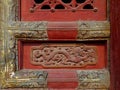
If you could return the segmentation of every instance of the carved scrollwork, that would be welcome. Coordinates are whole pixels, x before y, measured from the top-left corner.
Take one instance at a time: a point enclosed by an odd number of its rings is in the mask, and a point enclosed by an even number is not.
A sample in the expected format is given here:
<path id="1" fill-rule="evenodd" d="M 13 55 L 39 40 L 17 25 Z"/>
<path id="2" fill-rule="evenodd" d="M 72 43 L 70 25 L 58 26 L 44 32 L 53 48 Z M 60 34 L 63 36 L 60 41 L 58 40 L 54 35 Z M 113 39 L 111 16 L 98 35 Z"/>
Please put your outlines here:
<path id="1" fill-rule="evenodd" d="M 31 52 L 32 56 L 31 59 L 31 63 L 35 65 L 41 65 L 45 67 L 83 67 L 87 65 L 92 65 L 96 64 L 97 60 L 97 54 L 96 47 L 94 46 L 78 45 L 71 44 L 73 45 L 65 44 L 67 45 L 63 44 L 62 45 L 58 44 L 54 45 L 55 44 L 46 45 L 48 44 L 43 44 L 43 45 L 35 47 L 32 48 Z"/>
<path id="2" fill-rule="evenodd" d="M 41 22 L 43 21 L 39 22 L 25 22 L 15 21 L 17 22 L 13 21 L 11 23 L 10 21 L 8 25 L 9 29 L 13 29 L 26 30 L 47 30 L 47 22 L 45 21 Z"/>
<path id="3" fill-rule="evenodd" d="M 28 32 L 26 31 L 10 30 L 9 29 L 7 33 L 6 31 L 6 37 L 5 35 L 6 41 L 6 48 L 3 50 L 7 51 L 4 53 L 6 60 L 5 66 L 1 69 L 0 70 L 0 77 L 1 87 L 4 88 L 22 87 L 34 87 L 47 88 L 47 72 L 41 71 L 24 70 L 20 71 L 19 69 L 18 71 L 18 54 L 17 41 L 18 39 L 22 39 L 26 40 L 26 38 L 30 38 L 35 39 L 33 38 L 41 39 L 45 39 L 47 36 L 43 33 L 47 33 L 44 30 L 38 31 L 37 30 Z"/>
<path id="4" fill-rule="evenodd" d="M 105 69 L 100 69 L 102 70 L 79 70 L 77 71 L 79 83 L 78 88 L 78 90 L 86 89 L 84 90 L 89 89 L 93 89 L 91 90 L 97 89 L 95 90 L 100 89 L 100 90 L 104 89 L 108 89 L 110 84 L 110 78 L 109 71 Z"/>
<path id="5" fill-rule="evenodd" d="M 92 38 L 90 39 L 96 38 L 94 39 L 101 38 L 108 38 L 110 36 L 110 32 L 109 31 L 105 31 L 97 30 L 99 31 L 89 30 L 82 30 L 78 31 L 78 34 L 77 39 L 89 39 Z"/>
<path id="6" fill-rule="evenodd" d="M 103 30 L 110 30 L 110 25 L 108 21 L 78 21 L 78 30 L 97 30 L 95 31 L 100 30 L 102 31 Z"/>
<path id="7" fill-rule="evenodd" d="M 11 76 L 7 81 L 9 84 L 8 88 L 9 87 L 14 87 L 12 86 L 17 87 L 34 87 L 47 88 L 47 72 L 43 71 L 29 70 L 23 70 L 15 73 L 14 72 L 9 75 Z"/>
<path id="8" fill-rule="evenodd" d="M 17 38 L 29 38 L 27 39 L 31 38 L 33 39 L 37 38 L 35 39 L 47 40 L 48 38 L 47 31 L 43 30 L 36 30 L 34 31 L 24 31 L 18 32 L 20 31 L 15 31 L 13 35 Z"/>
<path id="9" fill-rule="evenodd" d="M 88 39 L 92 38 L 90 39 L 95 38 L 106 38 L 110 37 L 110 30 L 109 32 L 110 28 L 109 26 L 110 26 L 108 22 L 104 21 L 102 22 L 98 21 L 94 21 L 88 22 L 90 21 L 86 21 L 80 22 L 79 20 L 78 25 L 78 34 L 77 39 Z"/>

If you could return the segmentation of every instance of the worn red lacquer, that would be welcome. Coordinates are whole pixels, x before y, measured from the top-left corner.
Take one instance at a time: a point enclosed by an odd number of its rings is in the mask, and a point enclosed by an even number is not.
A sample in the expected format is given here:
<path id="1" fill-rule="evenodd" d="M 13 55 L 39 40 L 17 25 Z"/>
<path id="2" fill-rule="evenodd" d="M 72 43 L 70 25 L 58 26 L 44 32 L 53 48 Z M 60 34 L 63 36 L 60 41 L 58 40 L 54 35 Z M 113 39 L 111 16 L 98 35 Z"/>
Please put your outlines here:
<path id="1" fill-rule="evenodd" d="M 21 0 L 21 20 L 24 21 L 70 21 L 87 20 L 106 20 L 107 13 L 106 12 L 107 8 L 106 10 L 107 5 L 106 4 L 106 0 L 100 0 L 102 1 L 96 0 L 69 0 L 67 3 L 67 0 L 43 0 L 40 2 L 34 2 L 38 0 Z M 69 2 L 70 1 L 72 2 Z"/>

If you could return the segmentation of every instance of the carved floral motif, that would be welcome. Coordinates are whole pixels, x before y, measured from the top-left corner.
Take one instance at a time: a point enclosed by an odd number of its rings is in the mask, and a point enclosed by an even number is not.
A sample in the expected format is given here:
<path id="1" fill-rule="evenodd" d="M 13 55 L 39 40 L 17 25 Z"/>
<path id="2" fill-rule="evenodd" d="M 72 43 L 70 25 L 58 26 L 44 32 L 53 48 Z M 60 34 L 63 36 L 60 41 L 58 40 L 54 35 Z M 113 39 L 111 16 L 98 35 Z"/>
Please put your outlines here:
<path id="1" fill-rule="evenodd" d="M 79 21 L 78 24 L 78 32 L 77 39 L 88 39 L 92 38 L 90 39 L 94 38 L 98 39 L 96 38 L 105 38 L 110 37 L 110 30 L 109 32 L 110 28 L 110 24 L 106 21 L 103 22 L 99 21 L 94 22 L 96 21 Z"/>
<path id="2" fill-rule="evenodd" d="M 29 70 L 21 70 L 21 71 L 14 73 L 14 72 L 10 74 L 10 77 L 7 81 L 8 85 L 6 86 L 9 87 L 9 88 L 13 86 L 16 87 L 31 87 L 32 89 L 32 87 L 47 88 L 47 72 L 43 71 Z"/>
<path id="3" fill-rule="evenodd" d="M 95 89 L 97 90 L 98 89 L 102 90 L 103 89 L 108 89 L 110 84 L 110 80 L 109 71 L 105 69 L 102 69 L 98 70 L 79 70 L 77 71 L 79 83 L 78 88 L 78 90 L 86 89 L 84 90 L 89 89 L 93 89 L 91 90 Z"/>
<path id="4" fill-rule="evenodd" d="M 73 45 L 65 44 L 55 44 L 57 45 L 53 44 L 47 45 L 48 44 L 44 44 L 40 46 L 33 47 L 31 51 L 32 51 L 31 63 L 35 65 L 41 65 L 45 67 L 82 67 L 88 65 L 92 65 L 96 64 L 97 60 L 97 51 L 95 46 L 78 45 L 71 44 Z"/>

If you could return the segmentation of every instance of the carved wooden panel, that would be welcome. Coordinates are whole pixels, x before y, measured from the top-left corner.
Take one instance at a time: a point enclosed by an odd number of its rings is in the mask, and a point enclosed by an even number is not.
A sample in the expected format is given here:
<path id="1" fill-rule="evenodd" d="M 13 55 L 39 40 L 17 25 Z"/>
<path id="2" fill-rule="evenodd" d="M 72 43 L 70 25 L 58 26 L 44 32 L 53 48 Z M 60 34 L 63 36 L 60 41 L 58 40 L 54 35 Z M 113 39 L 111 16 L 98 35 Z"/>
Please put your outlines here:
<path id="1" fill-rule="evenodd" d="M 88 65 L 93 65 L 97 63 L 97 51 L 95 46 L 89 46 L 77 44 L 66 44 L 62 43 L 64 44 L 44 44 L 36 47 L 32 47 L 31 54 L 32 58 L 31 56 L 31 63 L 34 65 L 42 65 L 44 67 L 82 67 Z"/>
<path id="2" fill-rule="evenodd" d="M 68 80 L 68 84 L 70 86 L 77 87 L 76 70 L 85 69 L 99 69 L 106 68 L 107 64 L 107 48 L 108 43 L 103 43 L 104 40 L 104 42 L 108 42 L 109 34 L 110 34 L 109 29 L 109 21 L 106 28 L 105 23 L 107 23 L 107 22 L 103 23 L 106 19 L 107 14 L 106 13 L 106 4 L 107 0 L 68 0 L 13 0 L 3 0 L 1 1 L 0 2 L 0 6 L 3 10 L 0 10 L 2 18 L 1 17 L 2 23 L 1 21 L 2 37 L 1 51 L 0 70 L 0 87 L 5 88 L 25 87 L 25 88 L 29 87 L 30 88 L 36 87 L 43 88 L 47 88 L 47 79 L 51 79 L 50 74 L 52 74 L 53 78 L 58 75 L 60 79 L 57 78 L 53 80 L 59 81 L 62 86 L 62 81 L 65 81 L 64 85 Z M 82 66 L 78 66 L 73 64 L 66 67 L 60 64 L 62 66 L 58 69 L 59 64 L 57 68 L 55 64 L 50 67 L 43 66 L 39 64 L 39 65 L 32 63 L 31 60 L 36 60 L 36 58 L 34 52 L 35 51 L 34 47 L 38 47 L 45 46 L 46 43 L 48 47 L 49 46 L 48 42 L 55 39 L 59 41 L 60 41 L 61 38 L 64 42 L 57 42 L 58 46 L 55 41 L 52 41 L 50 45 L 50 49 L 53 45 L 57 47 L 58 52 L 59 50 L 58 48 L 61 48 L 64 52 L 66 47 L 68 48 L 75 47 L 73 48 L 75 49 L 72 48 L 72 52 L 67 52 L 69 57 L 78 58 L 79 57 L 81 58 L 82 62 L 87 63 L 84 61 L 84 57 L 87 56 L 88 60 L 91 57 L 97 61 L 93 64 L 86 64 Z M 50 21 L 56 21 L 59 23 L 59 21 L 67 21 L 65 26 L 64 25 L 61 29 L 61 24 L 58 24 L 59 27 L 56 27 L 57 23 L 53 28 L 49 27 L 49 22 Z M 82 49 L 81 45 L 77 44 L 84 43 L 84 45 L 83 52 L 82 51 L 78 53 L 77 52 L 75 53 L 80 55 L 73 55 L 69 53 L 74 53 L 74 52 L 76 48 Z M 68 27 L 71 25 L 69 24 L 67 25 L 70 21 L 77 21 L 75 27 L 74 26 Z M 57 35 L 63 36 L 62 34 L 66 34 L 64 36 L 65 36 L 64 40 L 60 37 L 56 37 Z M 93 48 L 92 53 L 95 55 L 89 55 L 89 50 L 90 52 L 92 51 L 88 48 Z M 74 28 L 76 30 L 73 36 L 71 36 L 73 33 L 70 31 Z M 60 69 L 62 72 L 63 76 L 67 76 L 61 79 L 62 75 L 60 75 Z M 20 16 L 18 13 L 19 9 L 17 8 L 20 6 Z M 87 20 L 90 22 L 85 22 L 80 20 Z M 91 19 L 95 21 L 95 23 L 91 23 Z M 30 21 L 41 21 L 39 22 L 29 22 Z M 58 34 L 59 31 L 64 31 L 60 34 Z M 19 15 L 22 21 L 18 21 L 19 19 Z M 69 74 L 66 70 L 71 70 Z M 68 46 L 64 45 L 67 41 Z M 56 31 L 58 35 L 52 32 Z M 53 48 L 53 52 L 51 54 L 56 50 L 55 48 Z M 58 56 L 60 57 L 61 53 L 58 53 Z M 75 82 L 72 82 L 72 81 L 75 77 Z M 38 49 L 42 52 L 45 50 Z M 48 22 L 40 22 L 44 20 L 44 21 L 48 21 Z M 67 32 L 71 32 L 68 36 Z M 73 46 L 75 45 L 72 43 L 75 43 L 75 44 L 79 46 Z M 97 40 L 101 41 L 98 44 Z M 40 70 L 43 70 L 48 71 L 46 72 L 42 71 Z M 69 84 L 70 79 L 72 84 Z M 38 71 L 34 70 L 36 69 L 40 69 Z M 48 56 L 50 55 L 46 55 L 45 59 Z M 101 22 L 97 22 L 99 19 Z M 94 40 L 97 43 L 93 43 Z M 56 35 L 54 37 L 51 35 Z M 73 61 L 69 63 L 74 63 Z M 29 69 L 33 69 L 31 70 L 29 72 Z M 47 72 L 49 76 L 47 77 Z M 66 77 L 69 77 L 67 79 L 66 81 Z M 72 71 L 74 71 L 75 70 L 74 74 Z M 24 21 L 28 21 L 28 22 L 24 22 Z M 74 60 L 78 60 L 80 59 L 76 59 Z M 58 70 L 56 74 L 55 72 Z M 70 75 L 74 75 L 72 76 L 70 77 Z M 70 43 L 69 40 L 71 40 L 71 41 Z M 19 2 L 18 1 L 20 1 L 20 5 Z M 74 42 L 73 41 L 72 40 L 74 39 Z M 65 70 L 64 72 L 62 71 Z M 54 70 L 54 75 L 53 73 Z M 76 83 L 75 85 L 73 84 Z"/>
<path id="3" fill-rule="evenodd" d="M 37 21 L 41 20 L 54 21 L 71 21 L 75 20 L 73 21 L 80 20 L 106 20 L 107 17 L 105 16 L 107 15 L 106 11 L 107 3 L 106 5 L 107 0 L 99 0 L 101 1 L 97 0 L 21 0 L 21 8 L 20 6 L 21 20 L 24 21 Z"/>
<path id="4" fill-rule="evenodd" d="M 55 42 L 51 41 L 47 42 L 39 41 L 32 41 L 23 42 L 25 41 L 20 41 L 18 45 L 19 45 L 19 50 L 18 48 L 19 54 L 19 68 L 28 69 L 44 69 L 55 68 L 53 69 L 60 68 L 72 68 L 76 69 L 85 67 L 83 68 L 85 69 L 92 68 L 102 68 L 106 67 L 107 57 L 107 49 L 106 42 L 91 42 L 92 43 L 79 42 L 75 41 L 77 42 L 67 41 L 69 42 L 61 41 L 57 41 Z"/>
<path id="5" fill-rule="evenodd" d="M 55 10 L 71 10 L 72 12 L 76 12 L 74 11 L 79 10 L 92 9 L 97 11 L 97 8 L 94 7 L 94 2 L 95 4 L 94 0 L 32 0 L 30 1 L 35 3 L 33 5 L 30 9 L 30 11 L 33 12 L 37 10 L 38 11 L 44 10 L 48 10 L 51 9 L 51 12 L 55 12 Z"/>

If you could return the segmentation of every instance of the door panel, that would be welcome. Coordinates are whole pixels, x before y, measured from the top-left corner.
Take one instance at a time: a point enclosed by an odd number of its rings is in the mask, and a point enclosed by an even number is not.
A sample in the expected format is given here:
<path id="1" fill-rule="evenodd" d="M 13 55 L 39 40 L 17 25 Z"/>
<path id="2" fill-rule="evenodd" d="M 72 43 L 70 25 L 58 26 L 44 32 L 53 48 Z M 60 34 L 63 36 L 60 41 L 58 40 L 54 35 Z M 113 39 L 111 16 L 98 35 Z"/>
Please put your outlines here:
<path id="1" fill-rule="evenodd" d="M 105 68 L 107 65 L 107 42 L 105 41 L 93 41 L 89 42 L 71 41 L 30 41 L 19 41 L 19 46 L 18 44 L 19 50 L 19 69 L 30 69 L 47 71 L 48 73 L 47 81 L 48 83 L 48 88 L 61 89 L 66 89 L 75 90 L 78 86 L 78 78 L 77 71 L 80 70 L 85 70 L 101 69 L 101 70 Z"/>
<path id="2" fill-rule="evenodd" d="M 78 79 L 77 71 L 86 70 L 106 69 L 107 71 L 108 61 L 109 47 L 108 38 L 104 32 L 108 30 L 102 30 L 106 27 L 110 27 L 108 26 L 103 23 L 98 24 L 99 22 L 96 21 L 100 21 L 107 21 L 107 0 L 100 0 L 102 1 L 94 0 L 72 0 L 68 1 L 62 0 L 21 0 L 21 6 L 20 10 L 21 14 L 21 21 L 48 21 L 47 24 L 46 31 L 48 39 L 49 40 L 26 40 L 24 41 L 20 40 L 18 41 L 19 63 L 19 69 L 30 69 L 37 70 L 35 69 L 46 71 L 48 72 L 48 88 L 58 88 L 56 89 L 65 88 L 70 88 L 74 90 L 78 87 L 80 88 L 82 87 L 81 80 Z M 96 87 L 94 87 L 96 82 L 94 80 L 94 75 L 91 76 L 91 72 L 89 72 L 90 75 L 92 80 L 89 87 L 89 84 L 87 84 L 85 88 L 105 88 L 105 89 L 109 87 L 106 87 L 100 83 L 102 79 L 99 76 L 97 72 L 97 79 L 100 78 L 98 81 L 100 81 Z M 83 23 L 76 22 L 74 21 L 84 20 Z M 85 24 L 89 22 L 84 22 L 85 21 L 91 21 L 88 23 L 90 24 Z M 105 81 L 106 77 L 105 76 L 103 81 Z M 90 22 L 93 20 L 97 22 Z M 83 87 L 84 85 L 86 83 L 83 83 Z M 89 82 L 89 76 L 87 79 L 88 79 Z M 34 27 L 38 27 L 37 25 Z M 85 82 L 88 83 L 86 80 Z M 99 33 L 96 32 L 99 31 Z"/>
<path id="3" fill-rule="evenodd" d="M 26 42 L 22 41 L 19 41 L 19 47 L 23 48 L 21 49 L 23 50 L 19 50 L 20 55 L 19 53 L 20 59 L 19 58 L 20 65 L 20 69 L 47 69 L 51 68 L 55 69 L 60 68 L 77 69 L 81 68 L 86 69 L 102 69 L 106 67 L 107 61 L 107 42 L 105 41 L 82 42 L 76 41 L 45 41 L 47 42 L 41 41 L 35 41 L 31 42 L 27 41 Z"/>
<path id="4" fill-rule="evenodd" d="M 118 12 L 111 13 L 113 22 L 111 23 L 112 27 L 112 43 L 117 43 L 117 49 L 114 44 L 112 47 L 112 62 L 109 63 L 109 44 L 110 28 L 109 21 L 107 15 L 107 0 L 9 0 L 2 0 L 0 6 L 0 11 L 2 15 L 1 21 L 2 37 L 3 38 L 2 45 L 2 50 L 1 54 L 2 58 L 0 66 L 3 68 L 0 72 L 0 82 L 2 82 L 2 88 L 19 88 L 23 87 L 28 88 L 34 88 L 51 89 L 74 90 L 76 89 L 81 90 L 85 89 L 86 90 L 108 90 L 110 81 L 109 76 L 110 69 L 109 65 L 111 64 L 111 70 L 114 69 L 115 74 L 119 74 L 119 59 L 118 51 L 119 49 L 119 26 L 119 18 L 115 16 L 119 15 L 118 11 L 113 8 L 111 10 Z M 117 75 L 114 79 L 116 80 L 115 84 L 117 85 L 114 87 L 119 88 L 119 75 Z M 114 3 L 112 1 L 113 7 L 115 7 Z M 112 70 L 112 74 L 114 78 L 113 70 Z M 117 1 L 116 7 L 119 4 Z M 115 34 L 113 30 L 117 31 Z M 17 9 L 20 5 L 19 10 Z"/>

